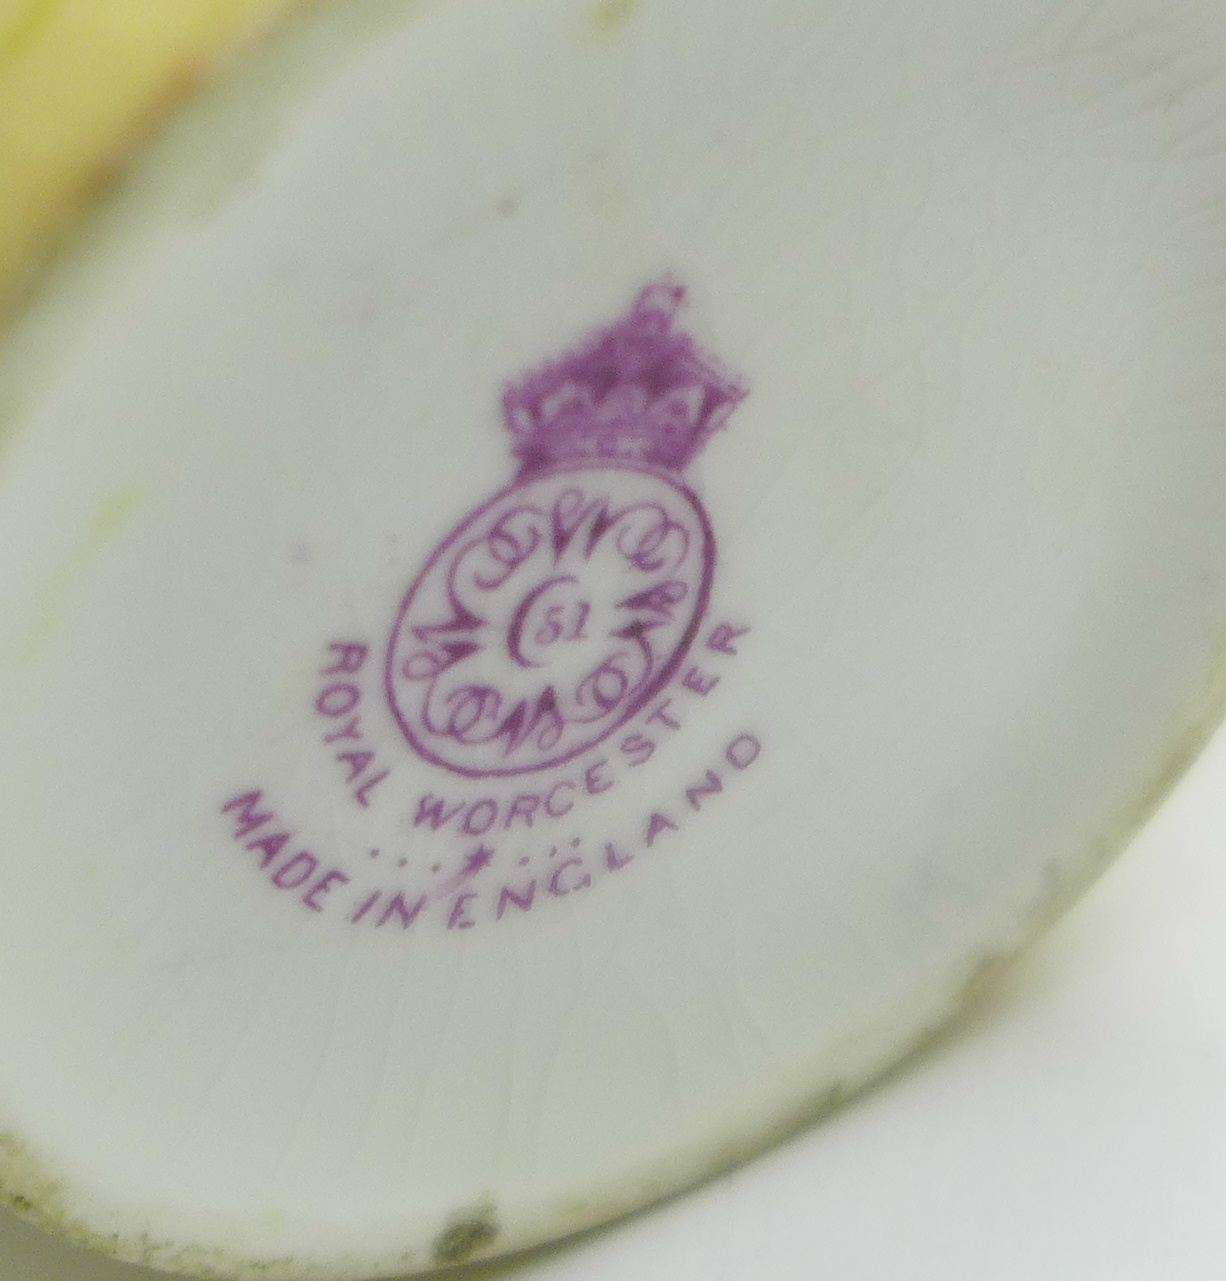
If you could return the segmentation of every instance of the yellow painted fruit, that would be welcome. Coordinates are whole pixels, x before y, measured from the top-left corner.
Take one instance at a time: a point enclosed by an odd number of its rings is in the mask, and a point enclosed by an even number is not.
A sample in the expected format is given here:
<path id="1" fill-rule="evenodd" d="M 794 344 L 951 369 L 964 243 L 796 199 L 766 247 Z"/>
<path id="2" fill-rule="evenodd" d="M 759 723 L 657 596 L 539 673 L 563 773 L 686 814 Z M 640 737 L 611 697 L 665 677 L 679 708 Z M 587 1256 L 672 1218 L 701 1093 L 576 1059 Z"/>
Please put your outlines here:
<path id="1" fill-rule="evenodd" d="M 270 23 L 293 0 L 0 0 L 0 309 L 6 303 L 82 206 L 109 181 L 165 112 L 203 80 L 213 65 Z"/>

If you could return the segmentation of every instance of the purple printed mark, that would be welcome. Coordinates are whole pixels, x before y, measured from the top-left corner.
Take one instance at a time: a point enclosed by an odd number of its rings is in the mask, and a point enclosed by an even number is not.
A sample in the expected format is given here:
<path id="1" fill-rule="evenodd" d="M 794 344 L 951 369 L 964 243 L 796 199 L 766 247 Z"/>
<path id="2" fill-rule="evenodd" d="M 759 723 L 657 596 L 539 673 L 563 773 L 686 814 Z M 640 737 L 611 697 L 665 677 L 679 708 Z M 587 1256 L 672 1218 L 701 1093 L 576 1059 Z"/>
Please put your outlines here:
<path id="1" fill-rule="evenodd" d="M 324 867 L 319 856 L 305 848 L 294 849 L 296 838 L 292 830 L 287 830 L 271 808 L 266 808 L 263 791 L 257 788 L 231 797 L 221 807 L 221 813 L 232 815 L 234 823 L 234 840 L 243 844 L 248 851 L 259 851 L 259 864 L 277 890 L 302 892 L 300 898 L 311 912 L 323 912 L 325 899 L 333 890 L 350 882 L 351 877 L 339 867 Z"/>
<path id="2" fill-rule="evenodd" d="M 386 687 L 390 706 L 409 744 L 425 759 L 469 778 L 512 775 L 558 766 L 597 744 L 640 709 L 673 677 L 707 611 L 715 560 L 715 543 L 706 512 L 679 474 L 745 393 L 670 325 L 684 291 L 667 281 L 644 290 L 630 314 L 589 339 L 582 347 L 506 388 L 502 406 L 521 470 L 513 485 L 473 511 L 435 550 L 402 602 L 388 651 Z"/>
<path id="3" fill-rule="evenodd" d="M 623 468 L 588 468 L 580 475 L 560 471 L 513 487 L 474 514 L 437 551 L 403 603 L 390 652 L 388 683 L 393 710 L 410 744 L 425 758 L 469 777 L 514 774 L 562 764 L 598 742 L 642 707 L 673 676 L 707 610 L 715 546 L 705 515 L 693 493 L 665 476 Z M 577 519 L 563 520 L 574 507 L 582 509 Z"/>
<path id="4" fill-rule="evenodd" d="M 684 288 L 669 280 L 644 288 L 629 315 L 591 336 L 580 348 L 537 369 L 506 388 L 502 402 L 505 421 L 513 439 L 513 452 L 521 463 L 521 476 L 538 474 L 579 459 L 617 461 L 673 472 L 683 471 L 744 396 L 746 392 L 708 356 L 698 351 L 689 335 L 671 330 L 673 318 L 684 298 Z"/>
<path id="5" fill-rule="evenodd" d="M 700 651 L 696 637 L 708 610 L 716 558 L 714 537 L 701 501 L 681 473 L 745 393 L 670 325 L 684 291 L 666 282 L 643 291 L 630 314 L 505 390 L 502 404 L 520 469 L 510 485 L 476 508 L 436 547 L 402 599 L 382 666 L 365 638 L 330 640 L 312 692 L 312 714 L 331 778 L 353 801 L 330 854 L 280 814 L 261 787 L 240 788 L 219 805 L 233 841 L 285 903 L 365 929 L 399 932 L 433 928 L 461 932 L 483 923 L 537 914 L 544 904 L 582 893 L 641 859 L 663 855 L 693 816 L 713 807 L 763 750 L 756 734 L 742 731 L 665 793 L 616 807 L 617 832 L 591 832 L 582 809 L 646 766 L 723 682 L 725 659 L 737 656 L 748 625 L 710 621 Z M 370 702 L 380 680 L 394 718 L 416 754 L 453 774 L 405 794 L 401 764 L 388 755 L 383 704 Z M 400 823 L 368 827 L 362 811 L 385 811 L 398 805 Z"/>
<path id="6" fill-rule="evenodd" d="M 367 929 L 410 931 L 427 917 L 447 931 L 468 929 L 484 921 L 500 922 L 507 915 L 526 915 L 542 903 L 586 891 L 604 876 L 624 870 L 640 855 L 651 855 L 685 826 L 690 812 L 700 812 L 757 761 L 762 751 L 761 739 L 749 731 L 731 737 L 721 753 L 691 784 L 640 815 L 633 834 L 587 843 L 580 836 L 522 853 L 519 841 L 469 845 L 447 871 L 437 862 L 430 867 L 430 877 L 385 878 L 373 887 L 368 878 L 331 865 L 301 845 L 259 787 L 232 796 L 219 807 L 230 822 L 233 843 L 258 856 L 258 867 L 274 887 L 316 914 L 326 913 Z M 372 848 L 367 857 L 377 858 L 382 851 Z"/>
<path id="7" fill-rule="evenodd" d="M 687 717 L 685 706 L 696 697 L 704 701 L 721 682 L 719 673 L 693 662 L 680 669 L 672 687 L 677 693 L 646 703 L 627 732 L 609 739 L 606 753 L 572 762 L 568 771 L 525 778 L 514 793 L 485 782 L 468 794 L 422 792 L 404 816 L 405 823 L 426 833 L 444 831 L 464 839 L 478 838 L 503 839 L 507 833 L 523 834 L 567 818 L 586 798 L 603 795 L 652 758 L 660 745 L 683 727 Z M 748 634 L 749 628 L 720 623 L 709 630 L 704 646 L 709 653 L 735 657 L 737 650 L 732 641 Z"/>
<path id="8" fill-rule="evenodd" d="M 361 705 L 363 698 L 362 688 L 357 681 L 365 666 L 369 650 L 365 643 L 354 641 L 335 641 L 328 644 L 328 660 L 319 675 L 326 681 L 315 699 L 315 710 L 328 727 L 322 736 L 322 742 L 333 751 L 336 762 L 345 769 L 345 781 L 358 805 L 367 809 L 371 803 L 371 795 L 389 776 L 391 768 L 385 768 L 372 743 L 367 740 Z"/>

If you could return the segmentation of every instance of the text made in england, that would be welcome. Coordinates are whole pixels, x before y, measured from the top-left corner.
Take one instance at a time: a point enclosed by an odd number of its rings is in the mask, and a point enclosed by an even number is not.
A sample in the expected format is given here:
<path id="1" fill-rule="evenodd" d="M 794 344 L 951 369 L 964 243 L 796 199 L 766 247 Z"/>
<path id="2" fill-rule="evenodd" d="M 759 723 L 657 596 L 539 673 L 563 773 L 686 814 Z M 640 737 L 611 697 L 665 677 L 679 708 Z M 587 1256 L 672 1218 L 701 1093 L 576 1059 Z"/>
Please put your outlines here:
<path id="1" fill-rule="evenodd" d="M 415 887 L 376 885 L 302 845 L 259 788 L 239 793 L 223 803 L 220 811 L 232 820 L 231 840 L 256 857 L 257 867 L 273 887 L 295 898 L 309 911 L 342 914 L 351 925 L 408 930 L 421 918 L 434 917 L 448 930 L 465 930 L 484 920 L 499 921 L 509 914 L 525 914 L 545 900 L 566 898 L 627 867 L 684 824 L 688 814 L 699 812 L 725 791 L 726 784 L 756 763 L 763 749 L 759 736 L 747 732 L 736 735 L 725 746 L 722 756 L 673 799 L 644 813 L 635 836 L 597 842 L 587 849 L 578 838 L 569 845 L 554 845 L 535 859 L 509 848 L 504 868 L 501 848 L 482 841 L 466 852 L 458 867 L 443 873 L 428 884 Z M 488 868 L 493 874 L 479 883 L 477 877 Z"/>

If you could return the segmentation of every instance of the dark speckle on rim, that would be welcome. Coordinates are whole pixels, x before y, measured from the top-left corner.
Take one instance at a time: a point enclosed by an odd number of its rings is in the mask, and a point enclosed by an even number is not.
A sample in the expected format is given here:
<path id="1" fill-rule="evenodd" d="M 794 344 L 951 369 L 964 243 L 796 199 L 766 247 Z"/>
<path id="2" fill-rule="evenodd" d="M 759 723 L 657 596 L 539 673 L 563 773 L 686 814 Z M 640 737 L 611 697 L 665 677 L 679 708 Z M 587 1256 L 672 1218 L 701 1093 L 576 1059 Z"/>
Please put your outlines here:
<path id="1" fill-rule="evenodd" d="M 456 1216 L 434 1242 L 433 1257 L 436 1264 L 452 1264 L 461 1263 L 489 1247 L 498 1236 L 498 1227 L 492 1203 L 487 1202 Z"/>

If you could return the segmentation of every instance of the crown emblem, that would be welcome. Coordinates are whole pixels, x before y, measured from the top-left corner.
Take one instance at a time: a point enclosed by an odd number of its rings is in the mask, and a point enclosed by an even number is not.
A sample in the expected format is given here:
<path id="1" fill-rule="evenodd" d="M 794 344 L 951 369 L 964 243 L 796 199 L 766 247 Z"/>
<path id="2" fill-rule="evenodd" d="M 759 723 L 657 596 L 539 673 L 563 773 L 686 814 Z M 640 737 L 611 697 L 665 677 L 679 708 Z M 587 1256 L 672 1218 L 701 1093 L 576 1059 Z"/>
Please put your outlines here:
<path id="1" fill-rule="evenodd" d="M 513 438 L 512 453 L 520 460 L 522 477 L 541 473 L 561 463 L 579 460 L 614 460 L 674 471 L 683 471 L 746 393 L 713 359 L 698 351 L 689 335 L 672 330 L 673 319 L 684 298 L 684 288 L 667 278 L 643 289 L 630 312 L 563 357 L 542 366 L 505 387 L 502 403 L 505 422 Z"/>

